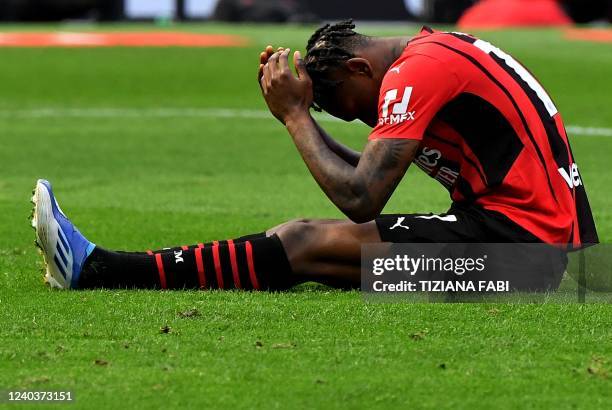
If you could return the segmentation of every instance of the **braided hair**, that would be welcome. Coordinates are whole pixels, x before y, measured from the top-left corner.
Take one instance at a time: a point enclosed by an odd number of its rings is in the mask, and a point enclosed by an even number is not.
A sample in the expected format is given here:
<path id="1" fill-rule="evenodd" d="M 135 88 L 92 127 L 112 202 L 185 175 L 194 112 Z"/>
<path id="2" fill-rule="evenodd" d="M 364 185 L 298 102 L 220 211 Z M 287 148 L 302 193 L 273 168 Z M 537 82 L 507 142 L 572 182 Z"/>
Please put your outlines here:
<path id="1" fill-rule="evenodd" d="M 343 81 L 336 81 L 329 79 L 329 75 L 332 71 L 342 67 L 344 62 L 355 57 L 354 52 L 357 48 L 367 42 L 368 37 L 354 31 L 355 25 L 352 18 L 332 25 L 327 24 L 316 30 L 307 43 L 307 53 L 305 59 L 306 68 L 313 82 L 313 89 L 314 99 L 313 108 L 317 111 L 321 111 L 321 103 L 333 88 L 337 87 Z"/>

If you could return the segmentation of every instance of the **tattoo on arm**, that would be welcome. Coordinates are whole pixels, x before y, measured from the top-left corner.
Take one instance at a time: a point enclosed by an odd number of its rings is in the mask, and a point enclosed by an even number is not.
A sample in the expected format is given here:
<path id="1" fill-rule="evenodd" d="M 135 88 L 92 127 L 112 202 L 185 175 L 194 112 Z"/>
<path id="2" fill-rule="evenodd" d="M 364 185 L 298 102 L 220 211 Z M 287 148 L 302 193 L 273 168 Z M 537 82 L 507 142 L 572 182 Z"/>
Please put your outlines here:
<path id="1" fill-rule="evenodd" d="M 369 143 L 364 150 L 364 160 L 360 162 L 357 170 L 369 193 L 370 199 L 374 207 L 380 212 L 398 185 L 415 156 L 418 150 L 420 145 L 419 141 L 406 139 L 386 139 L 384 140 L 376 140 Z"/>
<path id="2" fill-rule="evenodd" d="M 409 140 L 394 140 L 381 147 L 380 152 L 381 157 L 378 164 L 378 168 L 375 173 L 379 180 L 384 180 L 386 175 L 389 170 L 395 170 L 401 163 L 404 155 L 405 147 L 409 145 Z M 415 146 L 415 150 L 419 146 Z"/>
<path id="3" fill-rule="evenodd" d="M 336 206 L 354 221 L 363 222 L 370 220 L 378 215 L 397 186 L 411 163 L 420 145 L 420 141 L 401 139 L 379 139 L 368 142 L 359 160 L 354 165 L 345 159 L 328 145 L 312 117 L 301 117 L 287 123 L 287 127 L 303 159 L 314 178 L 324 192 Z"/>

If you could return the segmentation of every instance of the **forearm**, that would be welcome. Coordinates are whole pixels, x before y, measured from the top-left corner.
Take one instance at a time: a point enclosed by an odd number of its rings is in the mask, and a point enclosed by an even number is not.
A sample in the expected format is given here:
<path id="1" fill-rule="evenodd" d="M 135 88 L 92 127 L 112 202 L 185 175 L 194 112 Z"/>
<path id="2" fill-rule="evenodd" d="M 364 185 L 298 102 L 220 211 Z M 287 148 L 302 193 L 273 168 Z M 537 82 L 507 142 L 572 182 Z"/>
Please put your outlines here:
<path id="1" fill-rule="evenodd" d="M 336 142 L 319 127 L 308 112 L 313 100 L 312 82 L 299 52 L 294 52 L 294 64 L 298 75 L 297 79 L 289 68 L 288 59 L 289 49 L 271 56 L 266 64 L 261 66 L 260 83 L 265 100 L 271 113 L 286 126 L 298 150 L 311 173 L 321 188 L 334 204 L 352 220 L 356 222 L 367 222 L 378 215 L 414 157 L 419 141 L 387 139 L 377 139 L 367 143 L 362 156 Z"/>
<path id="2" fill-rule="evenodd" d="M 326 145 L 336 154 L 341 158 L 354 167 L 356 167 L 359 162 L 361 155 L 361 153 L 350 148 L 344 145 L 336 140 L 332 137 L 313 119 L 313 121 Z"/>
<path id="3" fill-rule="evenodd" d="M 356 167 L 343 158 L 330 147 L 319 127 L 309 114 L 305 113 L 304 115 L 297 116 L 287 121 L 286 126 L 298 150 L 312 175 L 324 192 L 337 207 L 351 218 L 357 213 L 364 211 L 364 204 L 368 202 L 368 191 L 356 172 Z"/>

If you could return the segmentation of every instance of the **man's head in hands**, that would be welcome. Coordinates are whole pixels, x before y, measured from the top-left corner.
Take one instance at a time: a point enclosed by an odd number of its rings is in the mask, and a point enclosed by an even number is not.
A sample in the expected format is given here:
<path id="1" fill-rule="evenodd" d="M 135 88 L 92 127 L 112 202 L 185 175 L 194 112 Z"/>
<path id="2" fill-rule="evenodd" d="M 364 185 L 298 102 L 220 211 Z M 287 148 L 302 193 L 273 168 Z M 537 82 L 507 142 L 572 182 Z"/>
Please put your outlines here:
<path id="1" fill-rule="evenodd" d="M 294 62 L 299 79 L 312 86 L 312 102 L 311 107 L 318 111 L 323 110 L 334 116 L 347 121 L 358 119 L 371 126 L 376 125 L 379 91 L 384 75 L 392 64 L 399 56 L 406 45 L 408 38 L 396 38 L 370 37 L 354 31 L 355 25 L 349 20 L 332 25 L 328 24 L 316 30 L 307 43 L 306 57 L 302 58 L 298 51 L 294 55 Z M 275 73 L 286 66 L 283 60 L 288 57 L 288 51 L 281 47 L 275 50 L 271 45 L 261 53 L 258 79 L 269 107 L 270 103 L 264 87 L 271 85 Z M 263 81 L 267 74 L 268 81 Z M 273 65 L 276 71 L 269 68 Z"/>

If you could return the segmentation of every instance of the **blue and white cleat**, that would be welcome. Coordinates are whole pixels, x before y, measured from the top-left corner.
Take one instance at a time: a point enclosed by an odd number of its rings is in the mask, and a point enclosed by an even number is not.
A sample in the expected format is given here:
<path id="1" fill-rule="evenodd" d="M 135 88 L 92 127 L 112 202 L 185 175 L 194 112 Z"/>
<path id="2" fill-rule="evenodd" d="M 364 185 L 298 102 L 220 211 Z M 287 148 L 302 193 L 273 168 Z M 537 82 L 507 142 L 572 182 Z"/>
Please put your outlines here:
<path id="1" fill-rule="evenodd" d="M 36 243 L 42 252 L 44 259 L 46 273 L 44 279 L 51 287 L 63 289 L 78 288 L 78 281 L 84 262 L 96 246 L 84 237 L 65 215 L 60 208 L 54 196 L 51 185 L 48 181 L 39 179 L 33 193 L 32 201 L 34 206 L 32 225 L 36 232 Z"/>

